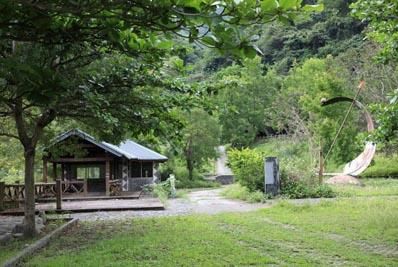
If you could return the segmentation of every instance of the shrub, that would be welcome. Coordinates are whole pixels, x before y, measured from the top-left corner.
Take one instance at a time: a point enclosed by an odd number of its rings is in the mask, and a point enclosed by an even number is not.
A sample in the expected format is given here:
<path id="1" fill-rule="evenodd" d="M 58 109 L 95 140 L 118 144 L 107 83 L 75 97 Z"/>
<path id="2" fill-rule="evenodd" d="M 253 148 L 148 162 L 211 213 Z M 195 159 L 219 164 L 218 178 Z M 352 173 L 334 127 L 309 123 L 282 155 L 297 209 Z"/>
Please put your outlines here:
<path id="1" fill-rule="evenodd" d="M 320 184 L 322 185 L 319 185 L 314 188 L 313 189 L 313 195 L 310 197 L 319 198 L 331 198 L 336 197 L 337 194 L 336 193 L 331 187 L 325 184 Z"/>
<path id="2" fill-rule="evenodd" d="M 161 201 L 161 202 L 165 203 L 167 199 L 171 197 L 173 193 L 173 191 L 171 185 L 170 178 L 165 181 L 158 183 L 152 184 L 145 186 L 144 190 L 148 192 L 151 192 L 154 196 L 159 198 Z"/>
<path id="3" fill-rule="evenodd" d="M 315 186 L 305 182 L 303 179 L 299 179 L 298 177 L 290 175 L 286 170 L 282 170 L 281 175 L 281 194 L 286 197 L 294 199 L 307 198 L 331 198 L 336 196 L 336 194 L 331 187 L 325 184 L 319 185 L 315 185 Z"/>
<path id="4" fill-rule="evenodd" d="M 234 174 L 235 179 L 242 185 L 248 188 L 249 191 L 264 190 L 264 157 L 262 153 L 257 151 L 245 148 L 241 150 L 236 149 L 232 149 L 228 151 L 228 158 L 229 164 Z"/>

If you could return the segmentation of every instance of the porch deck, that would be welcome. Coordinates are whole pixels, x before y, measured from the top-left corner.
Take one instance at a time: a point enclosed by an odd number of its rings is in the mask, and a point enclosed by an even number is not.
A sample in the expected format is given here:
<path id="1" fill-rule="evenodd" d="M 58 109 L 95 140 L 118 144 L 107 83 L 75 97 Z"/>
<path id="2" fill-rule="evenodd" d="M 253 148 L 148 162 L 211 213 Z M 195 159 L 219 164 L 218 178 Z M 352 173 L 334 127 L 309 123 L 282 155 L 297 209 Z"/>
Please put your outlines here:
<path id="1" fill-rule="evenodd" d="M 143 198 L 139 199 L 112 199 L 92 200 L 70 201 L 62 201 L 62 209 L 57 211 L 55 203 L 40 203 L 36 205 L 36 212 L 42 211 L 46 212 L 67 213 L 85 212 L 106 211 L 112 211 L 135 210 L 164 210 L 165 208 L 163 204 L 156 198 Z M 23 215 L 24 213 L 23 207 L 20 208 L 10 209 L 0 212 L 0 215 Z"/>
<path id="2" fill-rule="evenodd" d="M 70 195 L 63 195 L 62 198 L 63 201 L 83 201 L 87 200 L 88 201 L 103 200 L 124 199 L 139 199 L 143 192 L 139 191 L 135 191 L 137 192 L 128 192 L 128 194 L 126 194 L 115 196 L 106 196 L 105 194 L 101 193 L 89 193 L 86 195 L 82 194 Z M 57 198 L 51 197 L 53 198 L 39 198 L 38 197 L 37 202 L 42 203 L 55 202 Z"/>

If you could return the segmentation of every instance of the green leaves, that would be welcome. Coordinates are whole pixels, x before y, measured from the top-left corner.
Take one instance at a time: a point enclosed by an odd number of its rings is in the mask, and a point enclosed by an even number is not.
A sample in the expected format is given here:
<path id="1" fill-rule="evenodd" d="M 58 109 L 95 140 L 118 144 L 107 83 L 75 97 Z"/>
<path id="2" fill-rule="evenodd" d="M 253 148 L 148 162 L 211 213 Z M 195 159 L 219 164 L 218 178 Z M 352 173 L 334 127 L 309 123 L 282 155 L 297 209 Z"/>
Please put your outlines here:
<path id="1" fill-rule="evenodd" d="M 273 11 L 275 10 L 280 6 L 278 0 L 263 0 L 261 3 L 261 7 L 262 11 L 266 11 L 265 12 L 269 11 Z"/>
<path id="2" fill-rule="evenodd" d="M 377 57 L 380 61 L 385 63 L 391 61 L 398 62 L 398 2 L 395 0 L 359 0 L 349 6 L 351 7 L 353 16 L 369 23 L 369 30 L 367 35 L 381 45 L 382 49 Z"/>
<path id="3" fill-rule="evenodd" d="M 164 56 L 164 52 L 173 48 L 169 42 L 160 44 L 153 39 L 164 39 L 169 33 L 184 36 L 191 42 L 200 41 L 210 46 L 241 56 L 247 55 L 252 57 L 254 53 L 248 37 L 239 36 L 237 29 L 244 32 L 244 26 L 261 23 L 268 23 L 275 20 L 291 24 L 299 13 L 320 10 L 314 6 L 301 9 L 301 0 L 266 0 L 262 1 L 250 0 L 241 1 L 233 0 L 218 1 L 210 0 L 138 1 L 133 4 L 128 1 L 101 1 L 94 5 L 89 1 L 60 1 L 56 2 L 45 0 L 40 2 L 40 7 L 24 3 L 12 4 L 8 2 L 0 3 L 0 10 L 7 10 L 7 16 L 0 17 L 0 39 L 5 39 L 38 43 L 51 47 L 54 43 L 67 45 L 74 44 L 82 44 L 100 48 L 109 51 L 115 51 L 135 55 L 139 55 L 153 62 Z M 40 16 L 36 13 L 40 8 Z"/>
<path id="4" fill-rule="evenodd" d="M 322 12 L 324 10 L 324 6 L 323 4 L 320 4 L 316 5 L 307 5 L 303 6 L 303 8 L 302 9 L 307 12 Z"/>
<path id="5" fill-rule="evenodd" d="M 389 103 L 380 103 L 371 105 L 371 112 L 375 115 L 376 123 L 378 127 L 371 134 L 367 139 L 369 139 L 387 147 L 390 146 L 395 152 L 398 147 L 398 88 L 393 93 L 393 94 L 389 96 Z"/>
<path id="6" fill-rule="evenodd" d="M 287 10 L 298 10 L 300 8 L 302 0 L 280 0 L 279 3 L 281 8 Z"/>
<path id="7" fill-rule="evenodd" d="M 202 5 L 204 1 L 200 0 L 179 0 L 176 2 L 177 6 L 180 6 L 193 8 L 199 12 L 201 9 L 201 5 Z"/>

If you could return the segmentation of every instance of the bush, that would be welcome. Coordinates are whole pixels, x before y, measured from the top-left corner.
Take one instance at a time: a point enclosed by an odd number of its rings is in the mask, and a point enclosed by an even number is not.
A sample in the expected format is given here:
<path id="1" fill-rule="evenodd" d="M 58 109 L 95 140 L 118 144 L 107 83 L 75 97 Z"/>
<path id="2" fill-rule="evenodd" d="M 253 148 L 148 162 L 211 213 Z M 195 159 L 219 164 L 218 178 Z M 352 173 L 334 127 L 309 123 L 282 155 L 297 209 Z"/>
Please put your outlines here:
<path id="1" fill-rule="evenodd" d="M 237 183 L 225 187 L 221 193 L 224 196 L 231 199 L 237 199 L 250 202 L 251 203 L 261 202 L 265 202 L 266 197 L 265 196 L 263 192 L 259 191 L 250 192 L 248 188 Z"/>
<path id="2" fill-rule="evenodd" d="M 228 158 L 229 164 L 234 174 L 235 179 L 242 185 L 248 188 L 252 192 L 258 190 L 264 190 L 264 155 L 260 152 L 250 149 L 245 149 L 240 150 L 236 149 L 232 149 L 228 151 Z"/>
<path id="3" fill-rule="evenodd" d="M 302 180 L 294 176 L 289 175 L 286 170 L 282 170 L 281 175 L 281 194 L 286 197 L 294 199 L 309 198 L 331 198 L 336 196 L 336 194 L 331 187 L 325 184 L 315 186 L 307 183 Z"/>
<path id="4" fill-rule="evenodd" d="M 165 203 L 167 199 L 171 197 L 173 193 L 173 191 L 171 185 L 170 178 L 165 181 L 158 183 L 152 184 L 145 186 L 144 190 L 148 192 L 151 192 L 154 196 L 159 198 L 161 202 Z"/>

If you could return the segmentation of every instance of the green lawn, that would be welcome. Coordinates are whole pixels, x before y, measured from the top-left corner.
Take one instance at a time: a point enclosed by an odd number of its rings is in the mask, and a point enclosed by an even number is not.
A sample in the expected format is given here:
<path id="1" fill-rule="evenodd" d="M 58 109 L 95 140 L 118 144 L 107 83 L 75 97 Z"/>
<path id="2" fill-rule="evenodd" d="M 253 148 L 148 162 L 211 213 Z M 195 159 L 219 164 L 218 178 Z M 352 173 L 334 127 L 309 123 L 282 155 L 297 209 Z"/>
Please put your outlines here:
<path id="1" fill-rule="evenodd" d="M 283 201 L 275 207 L 248 213 L 234 213 L 209 216 L 202 215 L 146 219 L 137 219 L 121 222 L 93 223 L 83 223 L 76 229 L 67 233 L 64 237 L 53 242 L 51 246 L 41 252 L 26 263 L 27 266 L 247 266 L 251 265 L 256 266 L 272 265 L 281 266 L 328 266 L 333 265 L 356 266 L 398 266 L 398 198 L 392 197 L 362 198 L 338 199 L 334 201 L 323 201 L 319 204 L 296 206 Z"/>

